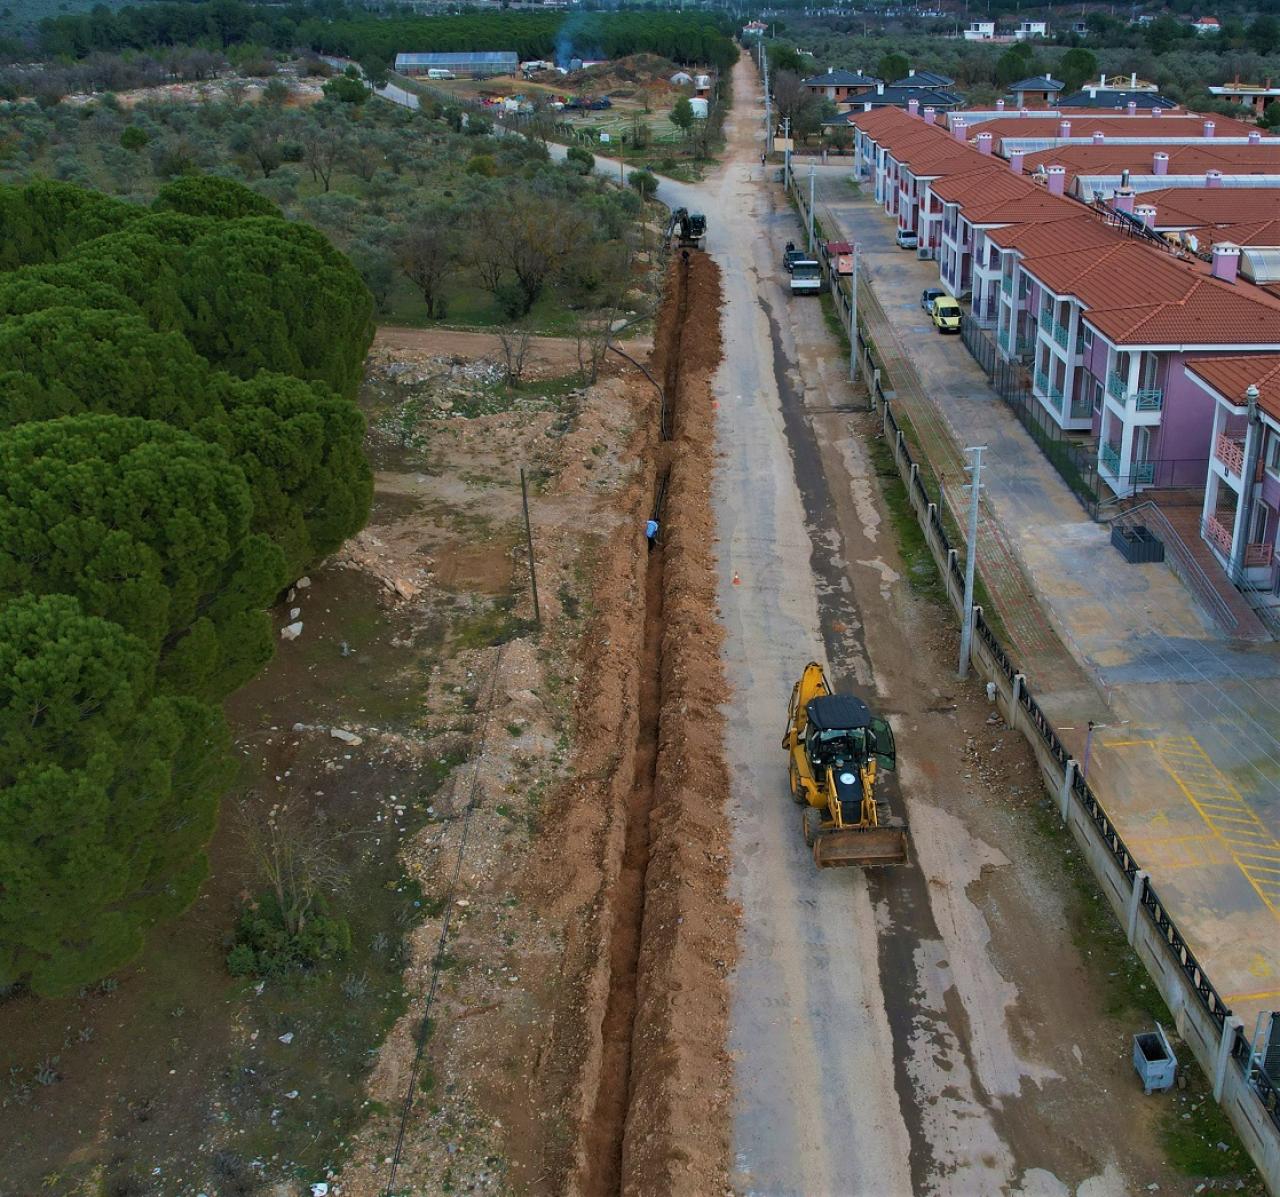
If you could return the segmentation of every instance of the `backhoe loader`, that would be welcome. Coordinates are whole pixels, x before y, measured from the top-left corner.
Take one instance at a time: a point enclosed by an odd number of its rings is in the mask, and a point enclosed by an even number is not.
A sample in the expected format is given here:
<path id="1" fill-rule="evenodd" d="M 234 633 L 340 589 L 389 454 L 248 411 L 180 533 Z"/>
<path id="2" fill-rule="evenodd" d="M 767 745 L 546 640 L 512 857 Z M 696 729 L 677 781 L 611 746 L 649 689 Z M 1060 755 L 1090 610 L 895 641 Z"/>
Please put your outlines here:
<path id="1" fill-rule="evenodd" d="M 832 694 L 821 665 L 811 661 L 793 688 L 782 746 L 789 754 L 790 789 L 795 802 L 803 805 L 803 833 L 817 867 L 898 865 L 908 862 L 908 842 L 903 820 L 882 818 L 882 806 L 875 794 L 878 771 L 894 771 L 897 753 L 888 721 L 872 715 L 860 698 Z"/>

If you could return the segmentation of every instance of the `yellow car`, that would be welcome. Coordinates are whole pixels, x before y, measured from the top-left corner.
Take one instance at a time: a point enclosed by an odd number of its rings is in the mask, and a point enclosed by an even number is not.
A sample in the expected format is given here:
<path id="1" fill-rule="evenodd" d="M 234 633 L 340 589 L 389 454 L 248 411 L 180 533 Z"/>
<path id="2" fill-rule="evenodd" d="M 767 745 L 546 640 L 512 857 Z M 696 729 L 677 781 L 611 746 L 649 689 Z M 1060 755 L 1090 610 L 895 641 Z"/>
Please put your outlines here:
<path id="1" fill-rule="evenodd" d="M 953 298 L 944 295 L 935 299 L 932 305 L 931 312 L 933 322 L 938 331 L 945 333 L 959 333 L 960 329 L 962 312 L 959 303 Z"/>

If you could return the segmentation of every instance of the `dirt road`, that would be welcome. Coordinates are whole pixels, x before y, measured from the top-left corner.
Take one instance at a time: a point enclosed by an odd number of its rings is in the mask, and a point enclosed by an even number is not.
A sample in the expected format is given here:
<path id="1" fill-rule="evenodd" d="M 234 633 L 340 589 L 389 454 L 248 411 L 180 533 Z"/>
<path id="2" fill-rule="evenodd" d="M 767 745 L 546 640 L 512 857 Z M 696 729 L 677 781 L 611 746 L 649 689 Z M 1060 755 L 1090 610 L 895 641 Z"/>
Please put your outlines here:
<path id="1" fill-rule="evenodd" d="M 736 70 L 728 163 L 697 197 L 711 219 L 710 246 L 725 279 L 724 362 L 717 380 L 721 465 L 715 485 L 726 667 L 731 692 L 725 707 L 733 832 L 733 887 L 743 911 L 740 960 L 733 979 L 730 1049 L 735 1061 L 734 1182 L 742 1192 L 768 1194 L 1038 1193 L 1116 1194 L 1158 1183 L 1165 1192 L 1188 1187 L 1163 1166 L 1146 1107 L 1126 1061 L 1126 1029 L 1105 1018 L 1095 984 L 1070 940 L 1067 886 L 1048 845 L 1032 831 L 1042 795 L 1024 746 L 989 716 L 981 691 L 956 684 L 950 616 L 910 593 L 869 451 L 874 426 L 850 407 L 855 399 L 816 303 L 796 306 L 778 284 L 774 250 L 799 230 L 781 196 L 760 178 L 756 72 L 745 60 Z M 868 876 L 854 869 L 816 873 L 802 844 L 779 745 L 788 689 L 808 659 L 826 660 L 838 684 L 854 688 L 891 717 L 899 735 L 901 794 L 915 845 L 912 867 Z"/>

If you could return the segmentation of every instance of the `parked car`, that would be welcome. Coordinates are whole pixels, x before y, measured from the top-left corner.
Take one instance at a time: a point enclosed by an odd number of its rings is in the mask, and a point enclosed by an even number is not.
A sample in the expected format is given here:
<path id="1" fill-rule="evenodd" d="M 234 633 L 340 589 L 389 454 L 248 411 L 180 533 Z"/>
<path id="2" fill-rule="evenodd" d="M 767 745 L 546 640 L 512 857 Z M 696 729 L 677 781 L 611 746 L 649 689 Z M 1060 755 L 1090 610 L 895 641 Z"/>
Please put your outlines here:
<path id="1" fill-rule="evenodd" d="M 802 256 L 793 263 L 791 273 L 790 290 L 793 295 L 808 294 L 820 295 L 824 287 L 820 264 L 816 261 Z"/>
<path id="2" fill-rule="evenodd" d="M 900 248 L 909 249 L 916 249 L 918 245 L 918 238 L 917 233 L 899 229 L 896 235 L 896 243 Z"/>
<path id="3" fill-rule="evenodd" d="M 922 309 L 932 315 L 934 302 L 939 298 L 947 294 L 943 289 L 930 287 L 923 290 L 921 296 L 921 305 Z"/>
<path id="4" fill-rule="evenodd" d="M 939 332 L 946 333 L 959 333 L 961 324 L 962 311 L 958 302 L 953 298 L 944 295 L 934 300 L 931 312 L 934 325 Z"/>
<path id="5" fill-rule="evenodd" d="M 797 261 L 807 260 L 807 254 L 802 250 L 797 249 L 793 242 L 788 242 L 784 253 L 783 262 L 784 268 L 789 274 L 792 270 L 794 265 Z"/>

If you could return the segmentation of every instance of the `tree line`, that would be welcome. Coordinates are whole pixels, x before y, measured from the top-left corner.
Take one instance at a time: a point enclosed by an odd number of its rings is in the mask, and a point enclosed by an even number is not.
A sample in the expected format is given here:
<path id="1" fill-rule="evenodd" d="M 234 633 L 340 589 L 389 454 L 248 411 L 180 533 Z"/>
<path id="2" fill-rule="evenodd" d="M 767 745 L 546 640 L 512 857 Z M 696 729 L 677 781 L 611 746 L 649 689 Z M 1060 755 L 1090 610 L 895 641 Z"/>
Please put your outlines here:
<path id="1" fill-rule="evenodd" d="M 373 16 L 363 10 L 330 5 L 323 9 L 264 7 L 233 0 L 197 0 L 191 3 L 158 3 L 112 10 L 100 5 L 88 13 L 71 14 L 45 19 L 39 25 L 39 45 L 44 56 L 82 58 L 96 51 L 145 50 L 175 46 L 199 46 L 224 51 L 236 45 L 260 45 L 286 51 L 299 47 L 388 66 L 399 51 L 513 50 L 523 59 L 555 59 L 558 49 L 589 57 L 617 57 L 646 51 L 686 64 L 710 64 L 724 70 L 737 58 L 726 18 L 706 13 L 473 13 L 428 18 L 400 15 Z"/>
<path id="2" fill-rule="evenodd" d="M 268 607 L 283 587 L 363 525 L 372 499 L 371 473 L 362 451 L 363 422 L 353 398 L 373 329 L 371 296 L 350 264 L 317 230 L 283 220 L 274 205 L 231 180 L 191 175 L 171 181 L 147 208 L 54 180 L 0 188 L 0 579 L 0 990 L 25 982 L 37 994 L 63 994 L 98 979 L 136 955 L 147 927 L 192 902 L 206 869 L 203 851 L 235 763 L 218 703 L 262 668 L 274 648 Z"/>

